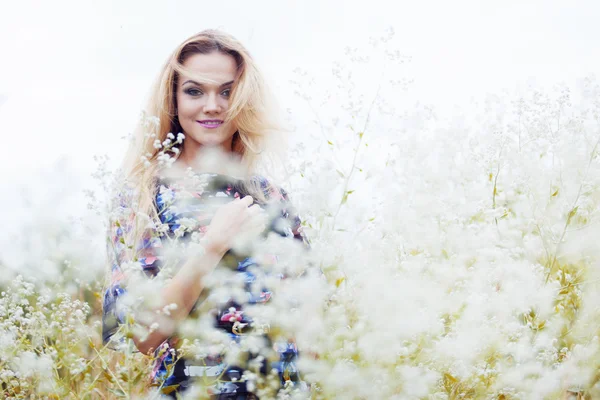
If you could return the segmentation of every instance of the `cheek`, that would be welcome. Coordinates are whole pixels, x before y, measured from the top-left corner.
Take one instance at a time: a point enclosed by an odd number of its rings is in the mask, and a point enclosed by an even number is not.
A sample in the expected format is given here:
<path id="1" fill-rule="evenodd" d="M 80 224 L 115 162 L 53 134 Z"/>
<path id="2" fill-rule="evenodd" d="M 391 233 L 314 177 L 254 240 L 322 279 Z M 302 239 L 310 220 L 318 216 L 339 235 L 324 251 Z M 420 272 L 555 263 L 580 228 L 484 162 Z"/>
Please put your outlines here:
<path id="1" fill-rule="evenodd" d="M 189 116 L 189 114 L 193 113 L 195 108 L 194 101 L 188 98 L 183 97 L 178 103 L 178 112 L 180 115 L 180 117 L 184 117 Z"/>

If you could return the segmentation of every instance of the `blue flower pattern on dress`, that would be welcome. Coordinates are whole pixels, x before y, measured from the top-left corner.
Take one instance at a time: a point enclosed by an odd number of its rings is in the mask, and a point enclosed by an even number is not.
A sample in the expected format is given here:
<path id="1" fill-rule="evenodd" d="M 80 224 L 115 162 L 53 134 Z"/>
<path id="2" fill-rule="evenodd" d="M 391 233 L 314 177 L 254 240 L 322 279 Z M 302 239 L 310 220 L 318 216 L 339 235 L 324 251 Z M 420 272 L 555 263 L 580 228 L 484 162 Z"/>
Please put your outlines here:
<path id="1" fill-rule="evenodd" d="M 209 197 L 239 197 L 229 178 L 218 174 L 208 174 L 214 183 L 219 180 L 221 184 L 212 185 L 210 189 L 196 195 L 197 201 L 187 203 L 182 207 L 175 201 L 177 188 L 168 181 L 157 179 L 156 205 L 162 223 L 168 225 L 168 232 L 161 233 L 173 237 L 176 230 L 181 227 L 180 221 L 184 218 L 201 214 L 204 206 L 201 199 Z M 123 239 L 127 226 L 132 223 L 132 219 L 111 223 L 109 254 L 112 272 L 109 288 L 105 291 L 103 307 L 103 342 L 111 346 L 111 338 L 125 320 L 125 314 L 117 312 L 117 301 L 127 290 L 120 285 L 124 276 L 120 268 L 120 264 L 127 261 Z M 190 378 L 185 372 L 185 359 L 181 358 L 175 363 L 177 337 L 174 335 L 165 341 L 155 352 L 156 359 L 151 378 L 153 383 L 163 387 L 178 386 L 177 390 L 184 389 L 190 384 Z M 259 176 L 252 179 L 257 179 L 266 197 L 269 201 L 274 198 L 280 200 L 281 208 L 280 217 L 289 223 L 281 225 L 274 220 L 269 228 L 281 235 L 301 241 L 307 249 L 311 247 L 302 230 L 300 218 L 296 215 L 285 190 L 281 188 L 274 190 L 265 178 Z M 148 277 L 154 277 L 160 270 L 161 235 L 152 229 L 147 229 L 137 247 L 140 253 L 138 261 Z M 285 343 L 277 343 L 275 346 L 280 356 L 278 361 L 269 365 L 278 370 L 282 386 L 287 380 L 300 381 L 297 366 L 298 349 L 292 341 Z M 266 288 L 262 288 L 259 294 L 253 292 L 251 288 L 258 278 L 252 270 L 261 266 L 251 257 L 245 257 L 237 263 L 236 273 L 244 280 L 247 297 L 246 304 L 256 304 L 268 302 L 273 294 Z M 239 343 L 241 336 L 235 332 L 235 323 L 250 324 L 253 320 L 244 314 L 242 305 L 231 301 L 216 316 L 215 326 L 225 330 L 233 341 Z M 245 382 L 223 382 L 213 389 L 215 394 L 237 393 L 246 393 Z M 223 376 L 238 377 L 243 372 L 243 368 L 230 366 Z M 125 209 L 129 206 L 127 197 L 122 194 L 119 206 Z M 206 228 L 208 221 L 198 217 L 200 221 L 200 231 Z M 178 238 L 185 241 L 190 239 L 190 231 Z M 215 358 L 214 362 L 216 366 L 225 366 L 221 359 Z M 265 364 L 261 369 L 266 374 L 267 369 Z M 281 274 L 279 278 L 286 278 Z"/>

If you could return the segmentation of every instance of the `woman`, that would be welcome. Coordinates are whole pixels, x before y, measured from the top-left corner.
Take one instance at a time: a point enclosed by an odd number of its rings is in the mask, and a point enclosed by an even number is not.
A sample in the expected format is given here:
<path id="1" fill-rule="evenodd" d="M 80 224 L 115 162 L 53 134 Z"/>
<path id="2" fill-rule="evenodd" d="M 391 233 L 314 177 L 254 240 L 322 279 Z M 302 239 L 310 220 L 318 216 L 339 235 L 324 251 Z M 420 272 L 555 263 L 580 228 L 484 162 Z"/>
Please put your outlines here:
<path id="1" fill-rule="evenodd" d="M 277 127 L 262 77 L 245 48 L 228 34 L 208 29 L 187 39 L 173 53 L 164 67 L 150 97 L 148 113 L 155 118 L 146 118 L 139 126 L 124 163 L 123 172 L 125 185 L 119 189 L 110 226 L 109 256 L 112 270 L 109 286 L 104 295 L 103 341 L 113 348 L 130 336 L 139 351 L 157 357 L 151 381 L 173 396 L 190 386 L 195 376 L 212 377 L 210 392 L 218 398 L 258 398 L 252 393 L 253 385 L 245 381 L 248 362 L 265 374 L 273 368 L 277 370 L 282 384 L 299 380 L 295 364 L 297 353 L 293 340 L 273 345 L 279 353 L 279 361 L 271 364 L 255 353 L 247 355 L 245 366 L 227 364 L 221 353 L 208 355 L 200 360 L 181 357 L 177 329 L 189 315 L 212 318 L 216 327 L 238 343 L 247 330 L 258 328 L 252 319 L 245 314 L 239 296 L 213 300 L 206 282 L 228 276 L 218 271 L 231 271 L 229 277 L 241 275 L 245 280 L 245 303 L 256 304 L 267 302 L 272 294 L 266 287 L 256 292 L 256 280 L 261 273 L 261 264 L 251 256 L 257 237 L 272 231 L 297 240 L 308 249 L 308 243 L 284 190 L 276 188 L 264 177 L 253 175 L 261 154 Z M 160 288 L 160 296 L 151 307 L 124 301 L 129 290 L 140 276 L 152 283 L 169 271 L 175 263 L 171 279 Z M 123 332 L 120 327 L 129 323 L 132 313 L 125 313 L 127 302 L 138 323 L 150 329 L 146 333 L 135 329 Z M 223 155 L 217 165 L 207 166 L 205 161 L 211 159 L 215 152 Z M 176 262 L 166 253 L 179 255 Z M 186 173 L 166 173 L 174 170 Z M 279 206 L 274 214 L 273 205 Z"/>

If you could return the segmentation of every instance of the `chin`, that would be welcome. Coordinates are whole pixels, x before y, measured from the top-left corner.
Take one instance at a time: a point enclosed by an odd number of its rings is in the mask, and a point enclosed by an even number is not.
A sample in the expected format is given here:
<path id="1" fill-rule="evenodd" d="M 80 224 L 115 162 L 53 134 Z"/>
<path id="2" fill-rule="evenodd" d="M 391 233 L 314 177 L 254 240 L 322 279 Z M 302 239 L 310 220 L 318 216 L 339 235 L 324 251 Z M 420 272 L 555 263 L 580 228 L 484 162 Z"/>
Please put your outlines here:
<path id="1" fill-rule="evenodd" d="M 197 131 L 189 130 L 193 133 L 188 137 L 197 143 L 202 146 L 212 147 L 216 147 L 221 146 L 232 138 L 235 132 L 229 135 L 222 131 L 218 132 L 212 131 L 207 132 L 203 130 L 204 131 Z"/>
<path id="2" fill-rule="evenodd" d="M 217 148 L 223 146 L 223 144 L 227 141 L 222 139 L 224 138 L 219 138 L 215 137 L 211 138 L 202 137 L 200 141 L 199 139 L 198 142 L 201 146 L 206 147 L 213 147 Z"/>

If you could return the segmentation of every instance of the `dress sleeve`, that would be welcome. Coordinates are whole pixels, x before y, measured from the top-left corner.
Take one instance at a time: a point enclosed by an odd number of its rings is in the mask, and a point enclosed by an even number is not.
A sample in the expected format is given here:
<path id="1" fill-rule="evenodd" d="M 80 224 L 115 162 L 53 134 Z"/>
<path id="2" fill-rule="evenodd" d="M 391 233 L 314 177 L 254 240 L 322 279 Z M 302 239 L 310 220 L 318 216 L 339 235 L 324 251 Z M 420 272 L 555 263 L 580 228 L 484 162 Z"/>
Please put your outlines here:
<path id="1" fill-rule="evenodd" d="M 278 190 L 281 199 L 282 205 L 282 217 L 288 222 L 290 231 L 294 239 L 300 241 L 304 246 L 307 250 L 311 248 L 310 243 L 303 229 L 302 225 L 302 221 L 295 208 L 291 202 L 287 192 L 281 186 Z"/>
<path id="2" fill-rule="evenodd" d="M 302 243 L 306 249 L 310 249 L 310 243 L 303 230 L 302 221 L 291 202 L 287 191 L 283 188 L 275 185 L 263 176 L 258 175 L 254 177 L 259 182 L 264 195 L 268 202 L 272 205 L 277 206 L 279 216 L 278 221 L 271 227 L 277 232 L 284 236 L 292 237 Z"/>
<path id="3" fill-rule="evenodd" d="M 118 334 L 120 326 L 126 323 L 127 317 L 125 310 L 120 305 L 120 301 L 126 292 L 126 278 L 128 271 L 141 269 L 147 277 L 154 277 L 158 271 L 159 267 L 157 251 L 161 246 L 161 240 L 153 229 L 145 228 L 135 246 L 135 252 L 132 251 L 133 247 L 128 241 L 129 234 L 135 225 L 136 212 L 131 208 L 130 195 L 121 192 L 116 199 L 116 206 L 113 206 L 109 221 L 107 232 L 107 263 L 109 268 L 108 285 L 103 294 L 102 334 L 103 344 L 116 351 L 118 345 L 125 342 L 125 335 Z"/>

